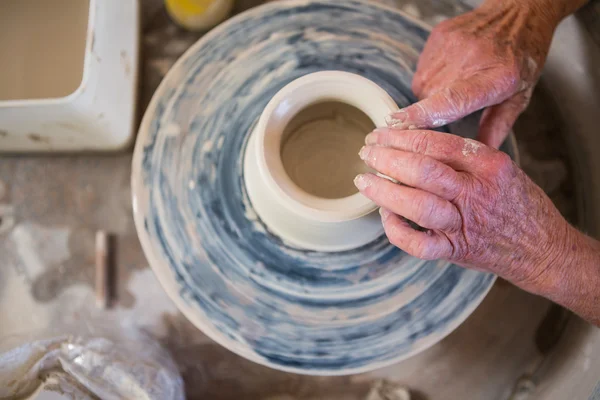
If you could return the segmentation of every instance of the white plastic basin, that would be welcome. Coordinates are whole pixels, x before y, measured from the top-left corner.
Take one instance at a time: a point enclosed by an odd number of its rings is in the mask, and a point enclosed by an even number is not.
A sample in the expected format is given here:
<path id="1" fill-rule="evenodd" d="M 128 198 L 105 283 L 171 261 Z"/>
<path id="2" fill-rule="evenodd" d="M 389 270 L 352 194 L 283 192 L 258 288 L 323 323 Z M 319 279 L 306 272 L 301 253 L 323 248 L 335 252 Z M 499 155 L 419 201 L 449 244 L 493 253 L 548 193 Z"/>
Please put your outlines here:
<path id="1" fill-rule="evenodd" d="M 0 5 L 0 116 L 0 152 L 96 151 L 121 149 L 127 146 L 133 137 L 138 63 L 139 29 L 138 0 L 1 0 Z"/>

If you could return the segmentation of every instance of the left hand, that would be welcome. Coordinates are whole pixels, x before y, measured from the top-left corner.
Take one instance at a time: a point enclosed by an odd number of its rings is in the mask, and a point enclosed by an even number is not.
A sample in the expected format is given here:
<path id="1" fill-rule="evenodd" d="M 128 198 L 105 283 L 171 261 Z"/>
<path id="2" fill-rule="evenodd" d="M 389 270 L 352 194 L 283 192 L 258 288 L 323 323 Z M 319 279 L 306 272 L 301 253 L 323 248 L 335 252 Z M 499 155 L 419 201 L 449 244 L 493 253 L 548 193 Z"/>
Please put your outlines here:
<path id="1" fill-rule="evenodd" d="M 555 28 L 560 20 L 543 8 L 538 0 L 501 1 L 487 0 L 482 6 L 471 12 L 440 23 L 432 32 L 420 57 L 412 85 L 413 91 L 420 101 L 393 114 L 388 126 L 399 129 L 431 129 L 456 121 L 478 110 L 486 108 L 481 119 L 478 140 L 491 147 L 497 148 L 502 144 L 520 113 L 526 108 L 545 62 Z"/>

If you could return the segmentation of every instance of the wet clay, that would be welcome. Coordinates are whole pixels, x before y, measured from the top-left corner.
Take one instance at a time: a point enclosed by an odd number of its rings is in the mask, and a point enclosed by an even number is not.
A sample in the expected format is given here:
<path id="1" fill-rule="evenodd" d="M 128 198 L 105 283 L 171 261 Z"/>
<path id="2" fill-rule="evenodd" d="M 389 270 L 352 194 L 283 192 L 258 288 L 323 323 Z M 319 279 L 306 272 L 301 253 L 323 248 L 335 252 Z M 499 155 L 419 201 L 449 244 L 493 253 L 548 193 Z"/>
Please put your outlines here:
<path id="1" fill-rule="evenodd" d="M 41 2 L 37 0 L 1 0 L 0 5 L 0 68 L 0 100 L 56 98 L 66 96 L 74 92 L 82 82 L 89 10 L 89 0 L 48 0 Z"/>
<path id="2" fill-rule="evenodd" d="M 304 191 L 317 197 L 333 199 L 346 197 L 358 192 L 352 180 L 359 174 L 369 170 L 357 155 L 364 142 L 365 136 L 374 129 L 374 125 L 367 115 L 355 107 L 339 102 L 330 101 L 312 105 L 299 112 L 290 122 L 285 129 L 282 141 L 281 156 L 285 171 L 295 184 Z"/>

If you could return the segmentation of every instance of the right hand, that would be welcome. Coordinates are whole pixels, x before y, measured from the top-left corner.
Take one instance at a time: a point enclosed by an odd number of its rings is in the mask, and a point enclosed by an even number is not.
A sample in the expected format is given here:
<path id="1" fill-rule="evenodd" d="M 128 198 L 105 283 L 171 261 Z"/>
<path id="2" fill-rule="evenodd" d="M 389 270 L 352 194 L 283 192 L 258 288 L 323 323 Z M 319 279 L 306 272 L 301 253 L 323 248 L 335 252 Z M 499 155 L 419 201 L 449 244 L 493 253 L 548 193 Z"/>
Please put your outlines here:
<path id="1" fill-rule="evenodd" d="M 563 258 L 571 254 L 578 232 L 568 224 L 547 196 L 506 154 L 475 141 L 448 134 L 422 130 L 402 131 L 382 128 L 368 135 L 360 155 L 369 167 L 404 184 L 400 186 L 374 174 L 359 175 L 356 180 L 357 187 L 366 196 L 382 207 L 382 219 L 389 241 L 411 255 L 424 259 L 444 259 L 466 267 L 494 273 L 528 290 L 536 292 L 542 289 L 536 286 L 548 272 L 567 263 Z M 413 221 L 424 228 L 424 232 L 412 228 L 405 219 Z"/>

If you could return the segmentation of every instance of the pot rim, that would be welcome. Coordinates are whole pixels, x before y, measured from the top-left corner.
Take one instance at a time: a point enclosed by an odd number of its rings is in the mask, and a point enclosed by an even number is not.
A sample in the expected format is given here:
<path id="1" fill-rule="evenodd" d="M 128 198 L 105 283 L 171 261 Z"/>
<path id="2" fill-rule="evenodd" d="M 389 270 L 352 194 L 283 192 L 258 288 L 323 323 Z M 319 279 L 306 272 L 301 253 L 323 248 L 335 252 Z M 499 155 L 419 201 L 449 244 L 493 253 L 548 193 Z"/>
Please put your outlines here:
<path id="1" fill-rule="evenodd" d="M 282 206 L 299 217 L 319 222 L 342 222 L 360 218 L 376 210 L 378 206 L 359 192 L 346 197 L 335 199 L 326 199 L 307 193 L 295 184 L 285 171 L 281 158 L 281 140 L 287 125 L 301 111 L 312 105 L 330 101 L 340 102 L 356 107 L 367 115 L 376 127 L 386 126 L 385 118 L 394 111 L 398 110 L 398 106 L 385 90 L 367 78 L 352 73 L 340 71 L 320 71 L 303 76 L 293 81 L 284 87 L 272 98 L 263 111 L 256 127 L 256 138 L 255 155 L 260 173 L 267 187 Z"/>

